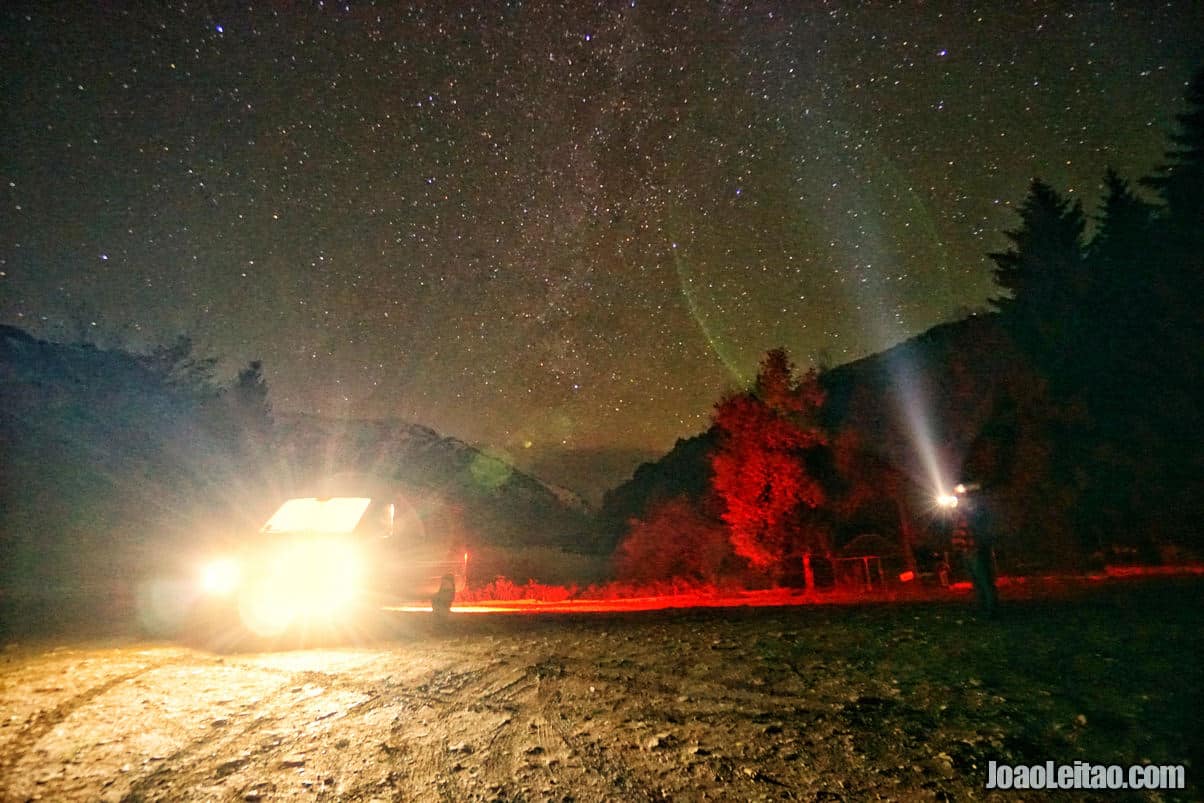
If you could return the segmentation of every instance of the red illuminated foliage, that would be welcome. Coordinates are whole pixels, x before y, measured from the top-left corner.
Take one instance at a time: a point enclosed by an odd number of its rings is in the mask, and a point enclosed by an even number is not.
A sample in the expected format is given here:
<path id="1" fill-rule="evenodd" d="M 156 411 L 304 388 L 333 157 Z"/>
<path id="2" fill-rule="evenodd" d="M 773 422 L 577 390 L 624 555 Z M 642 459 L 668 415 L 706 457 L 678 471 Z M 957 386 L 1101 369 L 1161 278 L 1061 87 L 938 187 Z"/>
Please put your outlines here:
<path id="1" fill-rule="evenodd" d="M 615 552 L 615 570 L 621 580 L 642 582 L 678 578 L 709 583 L 717 581 L 732 557 L 732 551 L 722 524 L 698 512 L 687 498 L 676 498 L 655 506 L 643 520 L 632 520 L 630 530 Z"/>
<path id="2" fill-rule="evenodd" d="M 823 504 L 826 496 L 820 484 L 807 469 L 807 452 L 826 443 L 815 419 L 824 397 L 813 371 L 797 382 L 784 349 L 769 352 L 761 365 L 753 391 L 730 395 L 717 403 L 714 418 L 720 433 L 719 447 L 712 456 L 713 486 L 724 505 L 723 520 L 729 526 L 732 549 L 756 568 L 764 570 L 780 569 L 787 557 L 824 547 L 823 529 L 816 526 L 808 513 Z"/>

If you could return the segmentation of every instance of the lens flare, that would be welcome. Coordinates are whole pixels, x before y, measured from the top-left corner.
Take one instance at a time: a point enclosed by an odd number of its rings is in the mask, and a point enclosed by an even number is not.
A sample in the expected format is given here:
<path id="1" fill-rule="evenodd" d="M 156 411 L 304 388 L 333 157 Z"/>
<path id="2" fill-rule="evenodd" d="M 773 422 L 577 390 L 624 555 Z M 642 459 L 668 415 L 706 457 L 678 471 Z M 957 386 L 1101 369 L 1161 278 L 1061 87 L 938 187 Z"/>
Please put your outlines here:
<path id="1" fill-rule="evenodd" d="M 201 570 L 201 587 L 205 593 L 218 596 L 229 596 L 238 586 L 241 574 L 238 562 L 227 557 L 210 562 Z"/>

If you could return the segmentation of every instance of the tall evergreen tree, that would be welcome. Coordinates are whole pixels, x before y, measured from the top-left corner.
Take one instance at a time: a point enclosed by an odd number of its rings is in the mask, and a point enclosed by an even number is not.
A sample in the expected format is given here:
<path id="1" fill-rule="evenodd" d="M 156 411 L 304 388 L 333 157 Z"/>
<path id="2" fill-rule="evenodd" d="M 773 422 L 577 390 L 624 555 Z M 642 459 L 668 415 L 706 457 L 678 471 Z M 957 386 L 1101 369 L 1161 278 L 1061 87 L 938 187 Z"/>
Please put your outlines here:
<path id="1" fill-rule="evenodd" d="M 1088 247 L 1088 258 L 1117 272 L 1127 267 L 1133 268 L 1143 257 L 1147 256 L 1155 210 L 1153 206 L 1134 193 L 1129 183 L 1110 167 L 1105 174 L 1104 183 L 1106 192 L 1096 216 L 1096 231 Z"/>
<path id="2" fill-rule="evenodd" d="M 1004 233 L 1013 245 L 1008 251 L 989 254 L 995 263 L 994 276 L 1001 288 L 1010 291 L 1010 297 L 992 299 L 992 303 L 1001 311 L 1019 346 L 1061 386 L 1071 382 L 1069 372 L 1084 342 L 1083 313 L 1088 303 L 1090 285 L 1082 240 L 1085 222 L 1080 204 L 1064 199 L 1046 183 L 1036 178 L 1030 186 L 1029 194 L 1019 208 L 1021 227 Z"/>
<path id="3" fill-rule="evenodd" d="M 1135 194 L 1127 181 L 1110 168 L 1104 177 L 1105 193 L 1096 216 L 1096 231 L 1087 249 L 1087 261 L 1091 277 L 1090 300 L 1085 308 L 1088 343 L 1092 345 L 1082 357 L 1091 382 L 1100 393 L 1096 401 L 1108 402 L 1100 396 L 1115 397 L 1126 395 L 1132 387 L 1134 377 L 1147 373 L 1149 351 L 1157 346 L 1152 341 L 1156 302 L 1150 286 L 1158 265 L 1149 255 L 1156 208 Z"/>
<path id="4" fill-rule="evenodd" d="M 1204 68 L 1193 77 L 1186 94 L 1188 110 L 1175 116 L 1180 129 L 1169 136 L 1173 146 L 1165 155 L 1166 159 L 1155 175 L 1142 179 L 1142 184 L 1155 189 L 1166 205 L 1168 219 L 1177 235 L 1198 238 L 1204 225 Z"/>
<path id="5" fill-rule="evenodd" d="M 1160 531 L 1162 541 L 1192 539 L 1197 549 L 1204 549 L 1198 523 L 1204 515 L 1204 439 L 1200 438 L 1198 422 L 1200 398 L 1204 395 L 1204 68 L 1193 77 L 1186 94 L 1187 110 L 1177 115 L 1178 130 L 1170 135 L 1171 147 L 1156 174 L 1141 181 L 1156 191 L 1163 203 L 1149 248 L 1151 312 L 1148 321 L 1150 347 L 1144 355 L 1149 364 L 1137 426 L 1155 446 L 1155 463 L 1145 457 L 1137 470 L 1160 480 L 1160 496 L 1167 501 L 1148 512 L 1151 530 Z"/>
<path id="6" fill-rule="evenodd" d="M 1152 255 L 1157 269 L 1150 282 L 1158 315 L 1154 325 L 1159 348 L 1151 356 L 1165 375 L 1176 377 L 1188 395 L 1197 398 L 1204 390 L 1204 69 L 1193 78 L 1186 95 L 1188 110 L 1176 115 L 1180 130 L 1170 135 L 1172 148 L 1165 153 L 1166 161 L 1153 176 L 1143 179 L 1141 183 L 1156 190 L 1164 204 L 1157 231 L 1158 241 Z"/>
<path id="7" fill-rule="evenodd" d="M 1030 186 L 1028 195 L 1018 210 L 1022 226 L 1004 233 L 1013 245 L 1007 252 L 999 252 L 988 255 L 996 264 L 994 275 L 999 286 L 1011 292 L 1011 297 L 992 299 L 992 304 L 1005 313 L 1024 314 L 1041 312 L 1062 295 L 1053 291 L 1081 271 L 1083 255 L 1082 236 L 1085 222 L 1080 204 L 1065 200 L 1045 182 L 1035 178 Z"/>
<path id="8" fill-rule="evenodd" d="M 823 503 L 826 495 L 818 479 L 808 470 L 807 452 L 825 442 L 824 434 L 812 423 L 824 396 L 813 373 L 796 382 L 784 350 L 771 351 L 762 363 L 753 391 L 731 395 L 716 404 L 715 419 L 720 435 L 719 447 L 711 457 L 714 488 L 724 507 L 722 519 L 728 525 L 733 550 L 756 568 L 781 575 L 789 557 L 829 551 L 828 535 L 811 513 Z"/>

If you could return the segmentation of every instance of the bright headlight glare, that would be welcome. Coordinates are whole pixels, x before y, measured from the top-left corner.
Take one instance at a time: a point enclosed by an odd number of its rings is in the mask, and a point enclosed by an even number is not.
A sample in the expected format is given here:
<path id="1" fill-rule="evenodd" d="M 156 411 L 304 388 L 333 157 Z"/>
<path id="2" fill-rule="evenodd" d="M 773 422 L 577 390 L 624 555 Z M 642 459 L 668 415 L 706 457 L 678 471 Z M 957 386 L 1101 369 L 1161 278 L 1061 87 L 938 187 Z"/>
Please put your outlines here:
<path id="1" fill-rule="evenodd" d="M 268 583 L 273 599 L 280 604 L 300 612 L 329 613 L 341 608 L 352 600 L 359 586 L 362 568 L 360 556 L 354 545 L 337 541 L 327 541 L 295 545 L 279 555 L 275 562 Z"/>
<path id="2" fill-rule="evenodd" d="M 238 563 L 232 559 L 224 558 L 212 561 L 203 567 L 201 575 L 201 587 L 207 593 L 217 595 L 228 595 L 236 589 L 239 583 L 240 575 L 240 569 Z"/>

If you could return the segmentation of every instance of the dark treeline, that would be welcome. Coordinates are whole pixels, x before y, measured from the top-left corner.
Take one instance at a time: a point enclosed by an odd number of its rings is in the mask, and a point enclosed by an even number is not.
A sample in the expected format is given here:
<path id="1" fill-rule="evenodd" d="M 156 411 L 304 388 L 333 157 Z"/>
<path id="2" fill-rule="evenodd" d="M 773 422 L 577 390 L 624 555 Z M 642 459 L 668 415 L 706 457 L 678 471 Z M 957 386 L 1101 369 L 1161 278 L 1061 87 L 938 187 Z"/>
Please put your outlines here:
<path id="1" fill-rule="evenodd" d="M 922 399 L 931 427 L 932 449 L 948 480 L 971 479 L 982 484 L 975 524 L 993 538 L 1005 569 L 1080 568 L 1121 560 L 1154 563 L 1201 557 L 1204 519 L 1204 444 L 1199 427 L 1204 341 L 1204 71 L 1192 83 L 1163 165 L 1134 184 L 1109 170 L 1090 234 L 1084 210 L 1038 179 L 1032 182 L 1004 251 L 990 255 L 1000 293 L 990 313 L 939 327 L 884 353 L 822 373 L 798 376 L 782 349 L 767 354 L 753 387 L 720 400 L 709 432 L 679 444 L 664 460 L 640 467 L 630 482 L 606 495 L 601 519 L 615 541 L 619 573 L 638 578 L 672 575 L 712 581 L 735 577 L 793 581 L 802 556 L 835 555 L 866 532 L 884 536 L 906 568 L 915 568 L 917 554 L 942 549 L 942 521 L 931 511 L 932 486 L 912 420 L 900 411 Z"/>

